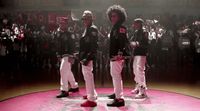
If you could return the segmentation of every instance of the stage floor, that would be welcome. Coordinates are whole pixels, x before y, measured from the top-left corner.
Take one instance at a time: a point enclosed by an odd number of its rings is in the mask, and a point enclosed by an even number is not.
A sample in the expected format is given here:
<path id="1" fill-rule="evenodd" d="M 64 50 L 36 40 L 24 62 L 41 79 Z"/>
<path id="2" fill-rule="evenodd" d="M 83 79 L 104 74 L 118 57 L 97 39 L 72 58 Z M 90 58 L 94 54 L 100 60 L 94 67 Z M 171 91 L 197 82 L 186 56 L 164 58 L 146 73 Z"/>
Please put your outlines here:
<path id="1" fill-rule="evenodd" d="M 124 88 L 125 102 L 126 105 L 123 107 L 107 107 L 106 104 L 107 102 L 112 101 L 106 97 L 107 94 L 111 94 L 114 90 L 111 88 L 97 88 L 97 91 L 99 95 L 98 98 L 97 103 L 98 101 L 98 106 L 94 108 L 84 108 L 80 107 L 80 104 L 84 101 L 81 96 L 85 95 L 85 89 L 81 88 L 79 93 L 74 93 L 69 96 L 71 97 L 66 98 L 58 99 L 54 97 L 60 92 L 57 90 L 52 90 L 33 93 L 27 94 L 4 100 L 0 102 L 0 111 L 199 111 L 200 109 L 200 99 L 176 93 L 169 92 L 157 90 L 149 90 L 147 91 L 149 98 L 143 101 L 134 101 L 133 99 L 133 95 L 130 93 L 131 89 L 129 88 Z"/>

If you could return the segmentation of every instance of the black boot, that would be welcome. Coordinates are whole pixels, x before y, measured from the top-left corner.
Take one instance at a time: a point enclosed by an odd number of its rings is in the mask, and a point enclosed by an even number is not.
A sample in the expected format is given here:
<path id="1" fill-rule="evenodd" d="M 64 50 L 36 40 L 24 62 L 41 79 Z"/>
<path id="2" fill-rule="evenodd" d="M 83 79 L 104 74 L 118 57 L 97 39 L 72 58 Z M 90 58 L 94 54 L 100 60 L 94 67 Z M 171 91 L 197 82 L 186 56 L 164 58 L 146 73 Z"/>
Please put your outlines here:
<path id="1" fill-rule="evenodd" d="M 67 91 L 70 92 L 74 92 L 72 93 L 79 92 L 79 88 L 78 87 L 76 88 L 71 88 Z"/>
<path id="2" fill-rule="evenodd" d="M 114 93 L 110 95 L 107 97 L 110 99 L 115 99 L 116 97 Z"/>
<path id="3" fill-rule="evenodd" d="M 57 98 L 68 97 L 69 95 L 70 94 L 66 91 L 61 91 L 61 93 L 60 94 L 55 97 Z"/>
<path id="4" fill-rule="evenodd" d="M 112 102 L 107 104 L 107 106 L 114 107 L 120 107 L 125 105 L 124 99 L 114 99 Z"/>

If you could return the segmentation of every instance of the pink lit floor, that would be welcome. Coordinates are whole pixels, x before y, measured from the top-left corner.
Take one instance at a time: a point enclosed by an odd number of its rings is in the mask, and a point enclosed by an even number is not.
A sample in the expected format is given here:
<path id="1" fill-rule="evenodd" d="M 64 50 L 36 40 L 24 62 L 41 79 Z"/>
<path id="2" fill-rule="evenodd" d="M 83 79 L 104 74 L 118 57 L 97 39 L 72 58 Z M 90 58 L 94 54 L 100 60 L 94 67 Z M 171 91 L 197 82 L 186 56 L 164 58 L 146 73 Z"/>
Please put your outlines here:
<path id="1" fill-rule="evenodd" d="M 149 90 L 147 91 L 149 98 L 143 101 L 135 101 L 132 99 L 134 95 L 130 94 L 131 89 L 127 88 L 124 88 L 125 102 L 126 105 L 123 107 L 108 107 L 107 108 L 106 103 L 110 101 L 106 96 L 107 94 L 111 94 L 114 90 L 111 88 L 98 88 L 97 91 L 99 95 L 98 100 L 97 99 L 98 106 L 94 108 L 84 108 L 80 107 L 80 104 L 84 101 L 81 96 L 85 95 L 85 89 L 80 89 L 80 92 L 78 93 L 71 94 L 70 97 L 66 98 L 58 99 L 54 97 L 60 92 L 57 90 L 53 90 L 42 92 L 33 93 L 15 97 L 0 102 L 0 111 L 200 111 L 200 99 L 188 96 L 175 93 L 167 92 L 156 90 Z"/>

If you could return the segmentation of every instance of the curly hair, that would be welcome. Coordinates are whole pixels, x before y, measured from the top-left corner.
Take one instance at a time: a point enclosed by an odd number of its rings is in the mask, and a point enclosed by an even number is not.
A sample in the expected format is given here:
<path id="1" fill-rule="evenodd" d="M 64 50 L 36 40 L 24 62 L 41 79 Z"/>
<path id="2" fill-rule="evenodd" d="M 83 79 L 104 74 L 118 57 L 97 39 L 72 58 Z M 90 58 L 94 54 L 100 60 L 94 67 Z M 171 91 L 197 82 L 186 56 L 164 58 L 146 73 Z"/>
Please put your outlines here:
<path id="1" fill-rule="evenodd" d="M 106 13 L 109 20 L 111 20 L 111 16 L 112 12 L 113 12 L 117 13 L 120 18 L 119 22 L 121 23 L 125 22 L 125 21 L 127 18 L 127 14 L 124 8 L 119 5 L 114 5 L 112 6 L 111 6 L 108 8 Z"/>

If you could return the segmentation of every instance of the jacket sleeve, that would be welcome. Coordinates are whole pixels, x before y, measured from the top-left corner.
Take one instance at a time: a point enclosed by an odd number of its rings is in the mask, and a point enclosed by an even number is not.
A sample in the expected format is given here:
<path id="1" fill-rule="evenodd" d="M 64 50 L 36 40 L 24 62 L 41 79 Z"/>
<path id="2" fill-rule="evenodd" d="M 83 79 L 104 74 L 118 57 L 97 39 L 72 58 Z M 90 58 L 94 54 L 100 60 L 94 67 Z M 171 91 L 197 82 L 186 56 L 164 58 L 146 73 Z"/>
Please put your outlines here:
<path id="1" fill-rule="evenodd" d="M 120 50 L 118 51 L 123 52 L 123 56 L 124 54 L 126 49 L 125 49 L 127 44 L 129 43 L 127 36 L 127 29 L 124 27 L 120 27 L 118 31 L 118 36 L 119 34 L 118 38 L 119 36 L 119 46 Z"/>
<path id="2" fill-rule="evenodd" d="M 148 48 L 148 32 L 143 32 L 141 36 L 142 37 L 137 40 L 137 41 L 139 44 L 139 46 L 137 47 L 144 49 Z"/>
<path id="3" fill-rule="evenodd" d="M 95 28 L 91 28 L 90 31 L 90 50 L 86 57 L 87 60 L 90 60 L 94 59 L 97 51 L 98 46 L 97 41 L 98 43 L 98 30 Z"/>
<path id="4" fill-rule="evenodd" d="M 73 54 L 75 50 L 75 39 L 73 38 L 71 33 L 70 32 L 68 39 L 68 46 L 69 54 Z"/>

